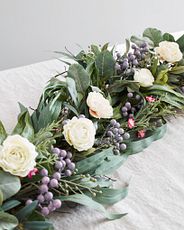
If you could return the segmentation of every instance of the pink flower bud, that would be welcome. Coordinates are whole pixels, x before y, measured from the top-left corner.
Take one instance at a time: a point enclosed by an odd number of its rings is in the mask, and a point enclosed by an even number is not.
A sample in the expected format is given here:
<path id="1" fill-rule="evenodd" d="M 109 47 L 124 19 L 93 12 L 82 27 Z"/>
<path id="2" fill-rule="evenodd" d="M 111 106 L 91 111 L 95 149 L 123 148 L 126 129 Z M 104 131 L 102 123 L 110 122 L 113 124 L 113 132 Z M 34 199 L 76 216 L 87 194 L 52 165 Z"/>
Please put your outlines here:
<path id="1" fill-rule="evenodd" d="M 135 125 L 135 121 L 134 118 L 129 118 L 128 121 L 128 126 L 131 130 Z"/>
<path id="2" fill-rule="evenodd" d="M 155 102 L 156 100 L 157 99 L 152 96 L 147 96 L 145 97 L 148 102 Z"/>
<path id="3" fill-rule="evenodd" d="M 38 173 L 38 169 L 36 168 L 32 169 L 30 172 L 29 170 L 28 177 L 30 179 L 32 179 L 32 176 L 34 176 Z"/>
<path id="4" fill-rule="evenodd" d="M 137 134 L 138 138 L 144 138 L 145 136 L 146 131 L 144 130 L 139 130 Z"/>

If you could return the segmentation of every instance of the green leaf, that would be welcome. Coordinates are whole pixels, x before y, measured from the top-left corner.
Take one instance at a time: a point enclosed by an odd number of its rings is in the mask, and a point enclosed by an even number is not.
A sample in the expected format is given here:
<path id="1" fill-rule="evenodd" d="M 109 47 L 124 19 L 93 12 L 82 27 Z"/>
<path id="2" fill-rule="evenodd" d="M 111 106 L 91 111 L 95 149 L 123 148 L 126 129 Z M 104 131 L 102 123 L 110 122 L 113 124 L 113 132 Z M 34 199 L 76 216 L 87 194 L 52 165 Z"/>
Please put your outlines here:
<path id="1" fill-rule="evenodd" d="M 95 197 L 93 197 L 93 200 L 97 201 L 97 202 L 102 204 L 105 205 L 112 205 L 120 201 L 126 197 L 128 193 L 128 187 L 124 187 L 124 188 L 117 189 L 107 188 L 103 188 L 99 189 L 103 192 L 100 194 L 101 193 L 97 193 Z"/>
<path id="2" fill-rule="evenodd" d="M 11 209 L 16 207 L 21 204 L 21 202 L 17 200 L 10 200 L 6 202 L 2 205 L 3 212 L 4 211 L 6 211 L 11 210 Z"/>
<path id="3" fill-rule="evenodd" d="M 108 149 L 101 150 L 101 152 L 97 153 L 96 154 L 89 157 L 78 162 L 77 161 L 76 167 L 78 170 L 78 174 L 87 173 L 91 171 L 95 171 L 97 167 L 101 164 L 108 155 L 112 153 L 112 148 L 108 148 Z"/>
<path id="4" fill-rule="evenodd" d="M 163 40 L 166 41 L 175 42 L 175 40 L 173 36 L 174 35 L 172 35 L 168 33 L 164 33 L 163 36 Z"/>
<path id="5" fill-rule="evenodd" d="M 168 79 L 168 69 L 164 70 L 161 70 L 158 75 L 157 74 L 156 81 L 154 81 L 158 84 L 166 85 L 165 84 L 167 83 Z"/>
<path id="6" fill-rule="evenodd" d="M 69 77 L 67 77 L 66 80 L 68 88 L 68 90 L 73 101 L 76 106 L 77 106 L 79 101 L 78 100 L 78 96 L 76 88 L 76 85 L 74 79 L 73 79 Z"/>
<path id="7" fill-rule="evenodd" d="M 177 67 L 173 67 L 169 72 L 170 73 L 178 75 L 184 73 L 184 66 L 175 66 Z"/>
<path id="8" fill-rule="evenodd" d="M 134 43 L 138 46 L 140 46 L 142 43 L 147 42 L 150 47 L 153 47 L 154 45 L 153 40 L 152 42 L 149 38 L 145 37 L 141 38 L 135 36 L 131 36 L 130 41 Z"/>
<path id="9" fill-rule="evenodd" d="M 81 65 L 77 64 L 72 64 L 69 68 L 68 73 L 68 77 L 69 77 L 75 80 L 77 92 L 82 94 L 83 95 L 84 95 L 86 91 L 90 84 L 90 79 L 88 73 L 86 71 Z"/>
<path id="10" fill-rule="evenodd" d="M 98 71 L 99 76 L 103 77 L 108 78 L 114 74 L 114 71 L 115 61 L 112 54 L 107 50 L 102 51 L 100 54 L 98 54 L 95 60 L 95 64 Z"/>
<path id="11" fill-rule="evenodd" d="M 31 141 L 33 139 L 34 135 L 34 127 L 33 129 L 31 118 L 28 111 L 27 110 L 22 112 L 21 112 L 18 117 L 18 122 L 16 126 L 13 131 L 13 134 L 18 134 L 26 138 Z"/>
<path id="12" fill-rule="evenodd" d="M 100 51 L 99 47 L 95 45 L 91 45 L 91 50 L 95 55 L 96 57 L 100 52 Z"/>
<path id="13" fill-rule="evenodd" d="M 183 51 L 184 53 L 184 35 L 183 35 L 175 42 L 177 42 L 182 53 Z"/>
<path id="14" fill-rule="evenodd" d="M 156 74 L 159 61 L 158 58 L 155 57 L 152 62 L 151 67 L 151 71 L 153 76 L 157 75 Z"/>
<path id="15" fill-rule="evenodd" d="M 0 191 L 0 207 L 2 205 L 3 201 L 3 194 L 1 190 Z"/>
<path id="16" fill-rule="evenodd" d="M 38 203 L 38 201 L 33 201 L 31 204 L 27 205 L 20 210 L 16 213 L 16 217 L 17 217 L 19 221 L 23 221 L 24 219 L 29 217 L 36 208 Z"/>
<path id="17" fill-rule="evenodd" d="M 86 195 L 82 194 L 73 194 L 75 195 L 65 196 L 60 196 L 59 199 L 61 199 L 63 201 L 69 201 L 81 204 L 89 207 L 90 208 L 94 209 L 104 214 L 105 217 L 111 220 L 116 219 L 118 219 L 122 217 L 127 214 L 116 214 L 112 213 L 112 214 L 108 212 L 107 211 L 101 204 L 95 201 Z"/>
<path id="18" fill-rule="evenodd" d="M 1 121 L 0 122 L 0 146 L 2 144 L 5 139 L 6 139 L 7 135 L 6 131 Z"/>
<path id="19" fill-rule="evenodd" d="M 28 230 L 49 230 L 54 229 L 53 226 L 53 224 L 47 221 L 26 221 L 24 225 L 25 229 Z"/>
<path id="20" fill-rule="evenodd" d="M 143 37 L 148 37 L 152 42 L 153 40 L 154 45 L 156 46 L 160 45 L 159 44 L 163 39 L 163 37 L 161 31 L 155 28 L 147 28 L 143 33 Z"/>
<path id="21" fill-rule="evenodd" d="M 0 229 L 3 230 L 11 230 L 16 229 L 14 228 L 18 225 L 18 221 L 16 217 L 5 212 L 0 212 Z"/>
<path id="22" fill-rule="evenodd" d="M 0 171 L 0 189 L 3 194 L 3 200 L 5 200 L 11 197 L 17 193 L 20 189 L 21 187 L 20 180 L 19 178 L 8 173 L 3 171 Z"/>
<path id="23" fill-rule="evenodd" d="M 123 163 L 127 160 L 128 156 L 127 154 L 118 155 L 114 155 L 114 154 L 112 151 L 111 154 L 108 155 L 100 165 L 96 168 L 95 173 L 97 175 L 101 175 L 110 174 L 117 170 Z"/>

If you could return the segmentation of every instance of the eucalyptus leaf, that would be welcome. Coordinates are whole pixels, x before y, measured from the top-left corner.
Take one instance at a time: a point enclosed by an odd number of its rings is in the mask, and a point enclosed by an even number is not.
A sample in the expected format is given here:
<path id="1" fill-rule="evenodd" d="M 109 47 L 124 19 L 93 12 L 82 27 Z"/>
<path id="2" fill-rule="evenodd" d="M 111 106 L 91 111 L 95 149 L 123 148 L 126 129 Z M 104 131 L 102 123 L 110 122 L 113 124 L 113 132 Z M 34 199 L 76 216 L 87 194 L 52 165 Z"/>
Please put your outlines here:
<path id="1" fill-rule="evenodd" d="M 7 134 L 2 122 L 0 120 L 0 146 L 6 138 L 7 136 Z"/>
<path id="2" fill-rule="evenodd" d="M 11 210 L 11 209 L 16 207 L 21 204 L 21 202 L 17 200 L 8 200 L 10 201 L 6 201 L 2 206 L 3 211 L 7 211 Z"/>
<path id="3" fill-rule="evenodd" d="M 97 194 L 94 198 L 93 196 L 93 200 L 97 201 L 97 202 L 102 204 L 105 205 L 112 205 L 120 201 L 126 197 L 128 193 L 128 187 L 124 187 L 124 188 L 115 189 L 111 188 L 101 188 L 102 193 L 97 193 Z"/>
<path id="4" fill-rule="evenodd" d="M 26 221 L 24 224 L 25 229 L 28 230 L 52 230 L 52 229 L 54 230 L 53 225 L 53 224 L 47 221 Z"/>
<path id="5" fill-rule="evenodd" d="M 2 205 L 3 201 L 3 193 L 0 189 L 0 207 Z"/>
<path id="6" fill-rule="evenodd" d="M 11 230 L 16 229 L 14 228 L 18 225 L 18 221 L 16 217 L 8 213 L 0 211 L 0 229 L 3 230 Z"/>
<path id="7" fill-rule="evenodd" d="M 3 194 L 3 200 L 5 200 L 13 196 L 14 195 L 20 190 L 21 186 L 20 179 L 18 177 L 14 176 L 9 173 L 2 171 L 0 171 L 0 189 Z"/>
<path id="8" fill-rule="evenodd" d="M 164 33 L 163 36 L 163 40 L 166 41 L 175 42 L 175 40 L 173 36 L 174 35 L 172 35 L 168 33 Z"/>
<path id="9" fill-rule="evenodd" d="M 68 71 L 68 75 L 67 76 L 71 78 L 75 81 L 76 85 L 77 92 L 83 94 L 81 95 L 85 95 L 85 93 L 90 84 L 90 79 L 88 73 L 86 71 L 81 65 L 77 64 L 73 64 L 69 67 Z"/>
<path id="10" fill-rule="evenodd" d="M 184 53 L 184 35 L 183 35 L 175 42 L 177 42 L 182 53 L 183 51 Z"/>
<path id="11" fill-rule="evenodd" d="M 115 62 L 113 55 L 107 50 L 105 50 L 103 51 L 97 55 L 96 59 L 95 60 L 95 64 L 98 71 L 99 76 L 102 77 L 108 78 L 114 74 L 114 70 Z"/>
<path id="12" fill-rule="evenodd" d="M 19 221 L 23 221 L 24 219 L 29 217 L 36 208 L 38 203 L 38 201 L 33 201 L 31 204 L 27 205 L 20 210 L 16 213 L 16 217 L 17 217 Z"/>
<path id="13" fill-rule="evenodd" d="M 68 88 L 68 90 L 75 105 L 77 106 L 79 101 L 78 100 L 78 96 L 75 82 L 73 78 L 67 77 L 66 80 Z"/>
<path id="14" fill-rule="evenodd" d="M 99 203 L 95 201 L 91 198 L 86 195 L 82 194 L 73 194 L 75 195 L 65 196 L 60 196 L 59 199 L 61 199 L 63 201 L 69 201 L 81 204 L 89 207 L 90 208 L 94 209 L 100 212 L 107 218 L 111 220 L 116 219 L 118 219 L 126 215 L 127 214 L 116 214 L 107 212 L 107 210 Z"/>
<path id="15" fill-rule="evenodd" d="M 158 46 L 159 44 L 163 39 L 163 37 L 161 31 L 155 28 L 149 28 L 145 29 L 143 33 L 143 37 L 146 37 L 149 38 L 152 42 L 153 40 L 154 46 Z"/>

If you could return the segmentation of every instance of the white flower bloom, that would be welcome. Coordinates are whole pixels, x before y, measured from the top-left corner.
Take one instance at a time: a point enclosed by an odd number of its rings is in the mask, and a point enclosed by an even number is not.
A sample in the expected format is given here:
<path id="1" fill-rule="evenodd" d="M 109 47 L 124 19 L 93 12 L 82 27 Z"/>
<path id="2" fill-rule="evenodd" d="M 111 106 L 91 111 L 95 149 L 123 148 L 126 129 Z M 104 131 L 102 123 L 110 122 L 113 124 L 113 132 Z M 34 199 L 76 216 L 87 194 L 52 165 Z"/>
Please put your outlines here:
<path id="1" fill-rule="evenodd" d="M 135 69 L 134 78 L 135 81 L 138 82 L 139 82 L 140 86 L 144 87 L 148 87 L 153 85 L 154 79 L 154 78 L 151 72 L 150 71 L 150 70 L 143 68 L 141 69 Z"/>
<path id="2" fill-rule="evenodd" d="M 67 142 L 79 151 L 84 151 L 90 149 L 94 144 L 96 131 L 92 121 L 86 118 L 81 118 L 73 117 L 72 119 L 68 121 L 66 125 L 65 124 L 63 128 L 64 130 L 64 136 Z"/>
<path id="3" fill-rule="evenodd" d="M 170 63 L 174 63 L 179 61 L 181 60 L 183 55 L 182 54 L 179 48 L 179 45 L 175 42 L 163 41 L 159 43 L 159 47 L 157 47 L 156 46 L 155 51 L 160 58 L 162 60 L 166 61 Z"/>
<path id="4" fill-rule="evenodd" d="M 88 94 L 87 101 L 86 101 L 89 108 L 89 111 L 90 115 L 96 118 L 111 118 L 113 115 L 113 109 L 111 105 L 110 104 L 109 100 L 105 99 L 101 93 L 97 92 L 93 91 L 95 92 L 91 92 Z"/>
<path id="5" fill-rule="evenodd" d="M 27 176 L 29 172 L 33 169 L 36 164 L 35 160 L 38 154 L 36 151 L 35 146 L 31 143 L 25 138 L 19 135 L 11 135 L 13 136 L 8 136 L 3 143 L 1 147 L 0 154 L 0 167 L 5 171 L 17 176 L 23 177 Z"/>

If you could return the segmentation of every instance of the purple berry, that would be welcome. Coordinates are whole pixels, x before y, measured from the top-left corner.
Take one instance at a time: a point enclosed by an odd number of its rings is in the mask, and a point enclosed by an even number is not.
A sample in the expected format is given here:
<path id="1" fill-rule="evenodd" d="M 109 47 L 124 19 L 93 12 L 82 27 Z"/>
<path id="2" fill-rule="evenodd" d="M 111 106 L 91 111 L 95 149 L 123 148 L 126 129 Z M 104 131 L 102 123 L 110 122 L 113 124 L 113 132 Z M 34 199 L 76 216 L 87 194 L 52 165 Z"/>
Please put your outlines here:
<path id="1" fill-rule="evenodd" d="M 56 208 L 54 207 L 52 202 L 50 202 L 48 206 L 49 211 L 51 212 L 55 211 Z"/>
<path id="2" fill-rule="evenodd" d="M 130 92 L 127 94 L 128 98 L 132 98 L 133 97 L 133 93 Z"/>
<path id="3" fill-rule="evenodd" d="M 61 200 L 57 199 L 56 199 L 54 200 L 53 201 L 53 206 L 57 209 L 59 209 L 60 208 L 62 204 Z"/>
<path id="4" fill-rule="evenodd" d="M 122 107 L 121 111 L 124 113 L 125 111 L 126 113 L 128 109 L 126 108 L 128 107 L 123 106 L 125 107 Z"/>
<path id="5" fill-rule="evenodd" d="M 60 149 L 56 147 L 52 149 L 52 152 L 57 155 L 61 154 L 60 153 Z"/>
<path id="6" fill-rule="evenodd" d="M 75 168 L 75 165 L 72 161 L 69 165 L 68 163 L 68 170 L 69 168 L 72 172 Z"/>
<path id="7" fill-rule="evenodd" d="M 132 61 L 134 62 L 132 62 L 134 66 L 137 66 L 138 64 L 138 62 L 136 58 L 135 60 Z"/>
<path id="8" fill-rule="evenodd" d="M 130 134 L 129 133 L 125 133 L 123 136 L 124 139 L 126 140 L 130 138 Z"/>
<path id="9" fill-rule="evenodd" d="M 48 170 L 44 168 L 40 171 L 41 176 L 47 176 L 48 174 Z"/>
<path id="10" fill-rule="evenodd" d="M 57 180 L 60 180 L 61 176 L 62 175 L 58 172 L 56 172 L 53 174 L 53 178 Z"/>
<path id="11" fill-rule="evenodd" d="M 30 205 L 33 201 L 30 199 L 29 198 L 26 202 L 26 205 Z"/>
<path id="12" fill-rule="evenodd" d="M 61 161 L 56 161 L 55 166 L 56 169 L 62 169 L 63 167 L 63 165 Z"/>
<path id="13" fill-rule="evenodd" d="M 42 184 L 39 188 L 39 189 L 42 194 L 48 192 L 48 186 L 44 184 Z"/>
<path id="14" fill-rule="evenodd" d="M 112 131 L 108 130 L 110 131 L 107 131 L 107 136 L 109 137 L 113 137 L 113 135 Z"/>
<path id="15" fill-rule="evenodd" d="M 116 120 L 114 119 L 113 118 L 110 122 L 111 126 L 114 126 L 116 124 Z"/>
<path id="16" fill-rule="evenodd" d="M 50 182 L 50 178 L 48 176 L 44 176 L 42 179 L 42 183 L 44 184 L 48 184 Z"/>
<path id="17" fill-rule="evenodd" d="M 124 129 L 122 128 L 121 127 L 118 131 L 118 132 L 120 135 L 124 134 Z"/>
<path id="18" fill-rule="evenodd" d="M 71 160 L 67 158 L 65 161 L 67 165 L 71 163 Z"/>
<path id="19" fill-rule="evenodd" d="M 67 158 L 71 159 L 72 157 L 72 153 L 70 152 L 67 153 Z"/>
<path id="20" fill-rule="evenodd" d="M 66 157 L 67 153 L 65 150 L 61 150 L 60 153 L 60 157 L 64 157 L 62 158 Z"/>
<path id="21" fill-rule="evenodd" d="M 128 110 L 131 109 L 131 103 L 130 102 L 126 102 L 125 105 L 125 106 Z"/>
<path id="22" fill-rule="evenodd" d="M 72 174 L 71 170 L 67 169 L 65 172 L 65 176 L 67 176 L 67 177 L 72 175 Z"/>
<path id="23" fill-rule="evenodd" d="M 127 112 L 123 112 L 123 116 L 126 117 L 128 116 L 128 113 Z"/>
<path id="24" fill-rule="evenodd" d="M 47 192 L 44 196 L 46 201 L 49 201 L 53 199 L 53 193 L 51 192 Z"/>
<path id="25" fill-rule="evenodd" d="M 184 86 L 182 86 L 181 89 L 184 94 Z"/>
<path id="26" fill-rule="evenodd" d="M 136 100 L 140 100 L 141 98 L 141 96 L 137 94 L 135 97 Z"/>
<path id="27" fill-rule="evenodd" d="M 43 203 L 45 200 L 44 196 L 41 194 L 37 196 L 37 201 L 38 199 L 39 203 Z"/>
<path id="28" fill-rule="evenodd" d="M 120 145 L 120 149 L 121 151 L 126 150 L 127 147 L 126 144 L 125 145 L 124 143 Z"/>
<path id="29" fill-rule="evenodd" d="M 117 121 L 114 127 L 117 128 L 121 127 L 120 126 L 120 123 L 118 122 Z"/>
<path id="30" fill-rule="evenodd" d="M 52 178 L 49 185 L 51 188 L 55 188 L 58 187 L 58 179 L 57 181 L 54 177 L 53 180 Z"/>
<path id="31" fill-rule="evenodd" d="M 49 215 L 49 209 L 47 207 L 43 207 L 41 210 L 42 215 L 46 216 Z"/>

